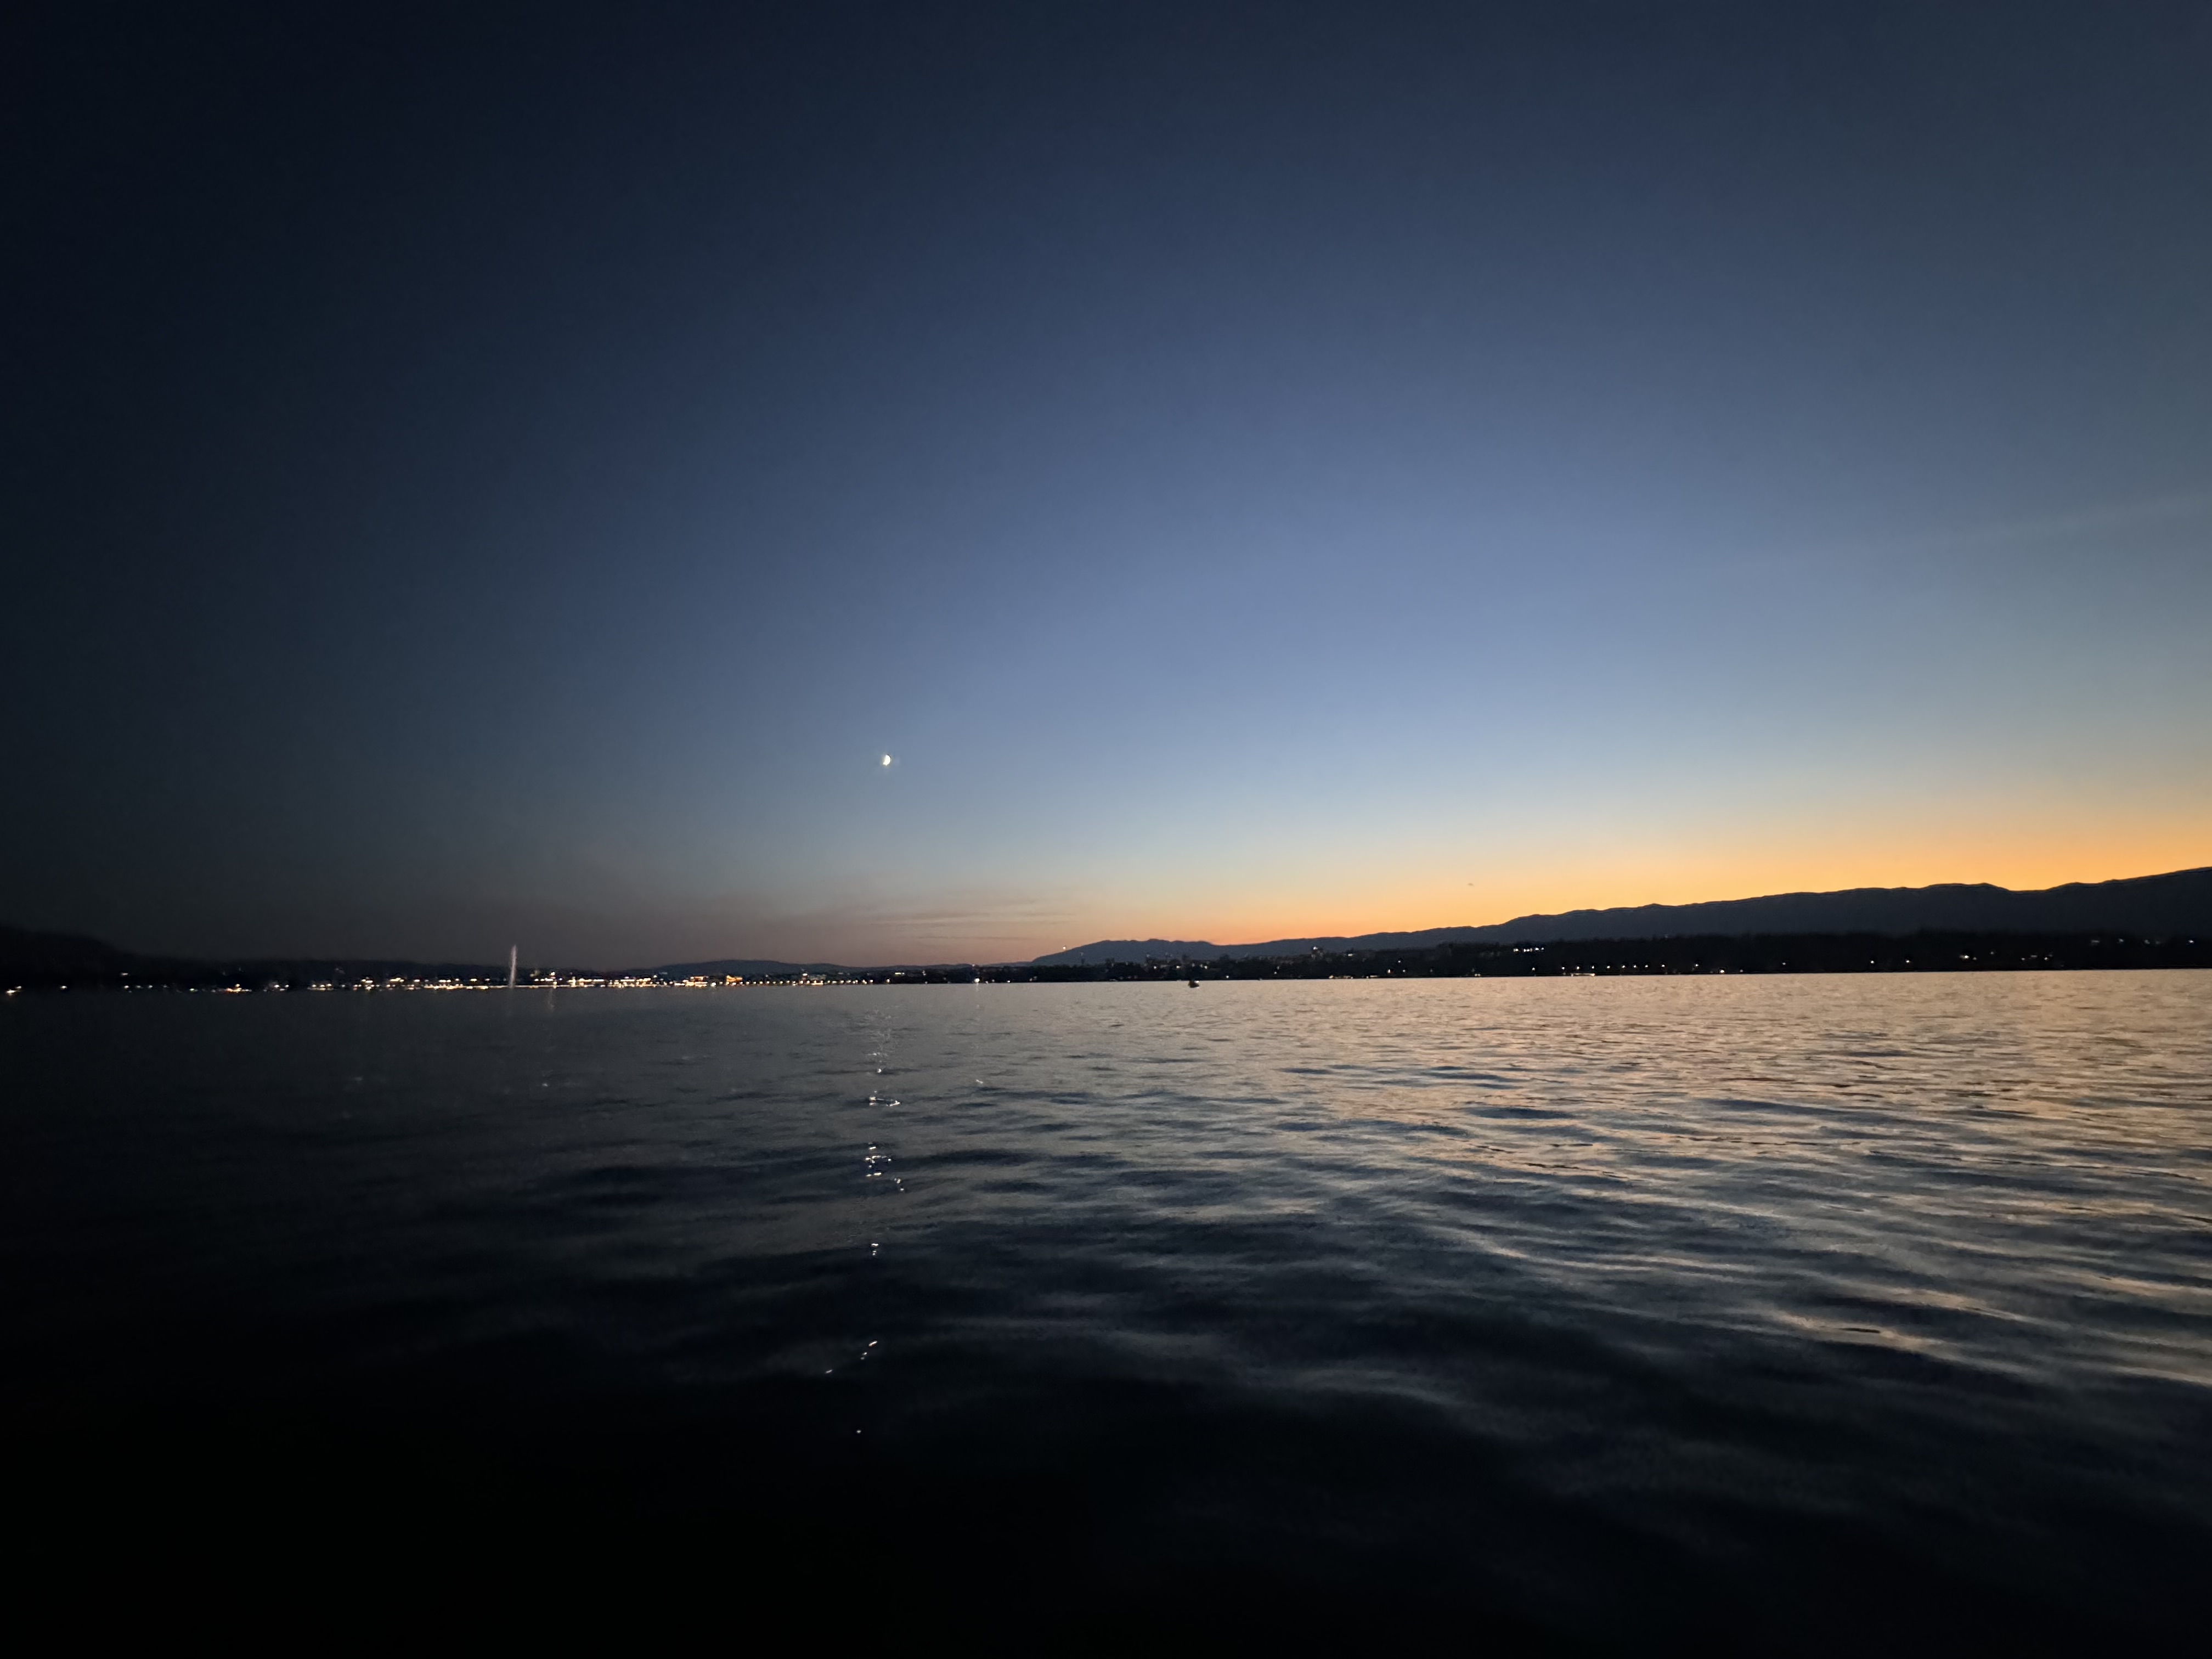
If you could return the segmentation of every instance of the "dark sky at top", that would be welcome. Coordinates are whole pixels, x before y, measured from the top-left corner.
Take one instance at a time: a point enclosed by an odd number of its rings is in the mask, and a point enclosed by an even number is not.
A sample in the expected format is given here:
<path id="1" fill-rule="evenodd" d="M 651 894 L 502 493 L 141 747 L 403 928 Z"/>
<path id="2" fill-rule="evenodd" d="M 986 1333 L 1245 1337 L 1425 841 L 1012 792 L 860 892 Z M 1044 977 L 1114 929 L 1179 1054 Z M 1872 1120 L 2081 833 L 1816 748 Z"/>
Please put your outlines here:
<path id="1" fill-rule="evenodd" d="M 8 125 L 0 919 L 194 952 L 332 950 L 613 963 L 752 953 L 866 959 L 1023 956 L 1104 933 L 1236 938 L 1490 921 L 1522 910 L 1884 881 L 2092 879 L 2212 860 L 2212 12 L 2201 6 L 809 6 L 61 8 L 16 15 L 1 55 Z"/>

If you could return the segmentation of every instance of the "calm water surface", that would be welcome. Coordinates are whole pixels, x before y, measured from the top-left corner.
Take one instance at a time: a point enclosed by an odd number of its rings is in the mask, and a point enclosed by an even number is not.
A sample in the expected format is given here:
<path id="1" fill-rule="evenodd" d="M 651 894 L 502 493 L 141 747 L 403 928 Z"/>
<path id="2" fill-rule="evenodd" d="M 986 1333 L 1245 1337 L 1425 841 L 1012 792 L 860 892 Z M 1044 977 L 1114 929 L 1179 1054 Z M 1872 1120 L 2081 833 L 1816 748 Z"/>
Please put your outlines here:
<path id="1" fill-rule="evenodd" d="M 256 996 L 16 997 L 0 1010 L 9 1436 L 64 1538 L 132 1559 L 210 1539 L 400 1553 L 386 1580 L 435 1579 L 461 1546 L 653 1540 L 648 1558 L 773 1596 L 872 1585 L 907 1609 L 1024 1609 L 1073 1633 L 1111 1618 L 1430 1620 L 1513 1644 L 1862 1646 L 1869 1638 L 2190 1628 L 2212 1522 L 2212 975 L 2163 973 Z"/>

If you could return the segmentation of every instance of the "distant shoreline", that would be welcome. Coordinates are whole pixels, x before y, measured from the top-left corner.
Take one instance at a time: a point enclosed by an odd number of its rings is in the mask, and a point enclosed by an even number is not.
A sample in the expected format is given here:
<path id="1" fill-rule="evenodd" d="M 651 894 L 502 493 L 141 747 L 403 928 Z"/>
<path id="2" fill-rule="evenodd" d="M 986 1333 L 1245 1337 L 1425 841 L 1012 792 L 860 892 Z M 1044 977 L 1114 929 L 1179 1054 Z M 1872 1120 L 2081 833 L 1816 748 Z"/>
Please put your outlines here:
<path id="1" fill-rule="evenodd" d="M 1907 935 L 1816 933 L 1477 944 L 1192 960 L 1169 956 L 1089 963 L 1039 963 L 859 968 L 752 963 L 753 974 L 699 972 L 700 964 L 621 973 L 544 968 L 526 971 L 514 989 L 738 988 L 788 986 L 1268 981 L 1364 978 L 1516 978 L 2212 969 L 2212 936 L 2149 938 L 2114 933 L 2033 933 L 1928 930 Z M 0 966 L 0 991 L 7 994 L 80 991 L 198 993 L 455 991 L 507 990 L 507 969 L 477 965 L 294 960 L 198 962 L 137 957 L 87 940 L 67 940 L 68 951 L 55 948 L 60 936 L 10 933 L 0 943 L 11 947 Z"/>
<path id="2" fill-rule="evenodd" d="M 1056 982 L 1117 979 L 1537 976 L 1547 975 L 1911 971 L 2212 966 L 2197 940 L 2212 938 L 2212 866 L 2152 875 L 2019 891 L 1982 883 L 1863 889 L 1530 915 L 1498 924 L 1223 945 L 1195 940 L 1103 939 L 1016 963 L 946 962 L 871 966 L 732 957 L 613 970 L 541 961 L 520 971 L 520 983 L 617 988 L 752 984 Z M 265 957 L 204 960 L 128 951 L 92 938 L 0 927 L 0 989 L 159 988 L 216 991 L 507 988 L 516 966 L 356 957 Z"/>

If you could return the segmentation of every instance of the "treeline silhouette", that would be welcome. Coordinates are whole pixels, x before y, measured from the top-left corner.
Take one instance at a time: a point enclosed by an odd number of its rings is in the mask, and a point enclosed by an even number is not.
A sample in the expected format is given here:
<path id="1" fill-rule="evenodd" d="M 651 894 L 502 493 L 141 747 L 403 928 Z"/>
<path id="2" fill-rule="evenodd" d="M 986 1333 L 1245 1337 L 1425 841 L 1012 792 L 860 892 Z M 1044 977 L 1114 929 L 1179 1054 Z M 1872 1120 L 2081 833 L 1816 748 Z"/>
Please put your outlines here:
<path id="1" fill-rule="evenodd" d="M 1358 978 L 1969 971 L 2212 967 L 2212 939 L 2110 935 L 1929 931 L 1899 936 L 1869 933 L 1790 933 L 1559 941 L 1532 945 L 1449 945 L 1426 949 L 1357 951 L 1197 962 L 1171 959 L 945 970 L 946 981 L 974 976 L 992 982 Z"/>

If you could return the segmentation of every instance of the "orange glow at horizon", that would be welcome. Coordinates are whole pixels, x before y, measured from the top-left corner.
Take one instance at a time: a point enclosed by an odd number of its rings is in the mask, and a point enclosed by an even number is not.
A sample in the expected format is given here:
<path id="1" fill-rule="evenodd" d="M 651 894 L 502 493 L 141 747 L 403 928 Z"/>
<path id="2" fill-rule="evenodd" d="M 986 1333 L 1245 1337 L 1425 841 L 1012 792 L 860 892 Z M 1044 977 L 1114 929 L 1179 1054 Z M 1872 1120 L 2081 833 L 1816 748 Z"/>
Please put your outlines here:
<path id="1" fill-rule="evenodd" d="M 1997 846 L 1978 836 L 1917 839 L 1914 844 L 1779 849 L 1709 842 L 1700 847 L 1559 855 L 1540 861 L 1514 860 L 1514 869 L 1472 870 L 1458 879 L 1426 870 L 1375 886 L 1329 884 L 1334 890 L 1303 902 L 1253 902 L 1210 905 L 1178 924 L 1170 914 L 1181 907 L 1145 907 L 1158 925 L 1110 927 L 1091 937 L 1163 937 L 1231 944 L 1501 923 L 1522 915 L 1657 904 L 1676 905 L 1797 892 L 1984 883 L 2021 891 L 2152 875 L 2212 865 L 2212 828 L 2189 824 L 2160 834 L 2069 837 L 2022 834 L 2015 843 Z"/>

